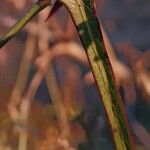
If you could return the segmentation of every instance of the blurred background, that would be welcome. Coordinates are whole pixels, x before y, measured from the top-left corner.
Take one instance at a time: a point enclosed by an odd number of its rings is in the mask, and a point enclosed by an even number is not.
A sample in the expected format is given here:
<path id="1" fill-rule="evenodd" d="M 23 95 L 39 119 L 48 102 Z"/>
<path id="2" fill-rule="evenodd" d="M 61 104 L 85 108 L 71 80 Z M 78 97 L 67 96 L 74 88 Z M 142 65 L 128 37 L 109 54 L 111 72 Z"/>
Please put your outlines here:
<path id="1" fill-rule="evenodd" d="M 115 149 L 107 121 L 92 74 L 90 70 L 87 58 L 84 50 L 80 42 L 78 35 L 71 19 L 66 9 L 63 7 L 46 21 L 49 11 L 48 7 L 37 16 L 5 46 L 0 51 L 0 142 L 0 150 L 113 150 Z M 111 1 L 105 0 L 96 0 L 97 14 L 100 21 L 106 48 L 109 56 L 116 79 L 117 84 L 124 104 L 133 134 L 137 150 L 150 150 L 150 58 L 150 1 L 148 0 L 115 0 Z M 20 18 L 25 15 L 35 1 L 33 0 L 6 0 L 0 3 L 0 34 L 1 36 Z"/>

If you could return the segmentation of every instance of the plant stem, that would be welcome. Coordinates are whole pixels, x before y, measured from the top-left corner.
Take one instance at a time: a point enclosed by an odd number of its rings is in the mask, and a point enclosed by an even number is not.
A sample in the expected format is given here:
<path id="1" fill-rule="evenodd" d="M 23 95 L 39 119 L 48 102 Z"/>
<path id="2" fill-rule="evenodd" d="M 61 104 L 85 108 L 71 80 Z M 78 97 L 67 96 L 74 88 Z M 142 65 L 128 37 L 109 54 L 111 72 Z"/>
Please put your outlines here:
<path id="1" fill-rule="evenodd" d="M 129 126 L 124 109 L 115 81 L 110 62 L 107 52 L 104 46 L 104 43 L 98 20 L 94 13 L 92 0 L 61 0 L 67 8 L 69 11 L 76 26 L 81 40 L 84 48 L 85 48 L 86 53 L 89 60 L 94 77 L 96 81 L 96 84 L 100 94 L 111 129 L 112 134 L 115 145 L 117 150 L 133 150 L 134 146 L 132 141 L 131 134 Z"/>
<path id="2" fill-rule="evenodd" d="M 44 4 L 40 2 L 36 2 L 32 7 L 29 12 L 14 25 L 1 39 L 0 37 L 0 48 L 1 48 L 15 35 L 31 20 L 34 16 L 42 10 L 49 5 L 51 4 L 47 3 L 44 3 Z"/>
<path id="3" fill-rule="evenodd" d="M 61 88 L 59 86 L 57 82 L 57 79 L 55 73 L 55 69 L 54 71 L 52 60 L 49 60 L 48 63 L 48 69 L 46 73 L 44 74 L 45 78 L 49 93 L 50 93 L 51 97 L 52 104 L 54 108 L 58 122 L 59 125 L 62 138 L 68 140 L 69 134 L 70 133 L 69 124 L 65 108 L 63 103 L 62 94 Z M 44 18 L 46 12 L 42 12 L 44 13 L 40 13 L 39 18 L 39 50 L 40 54 L 41 54 L 47 51 L 48 48 L 49 50 L 49 46 L 48 41 L 49 37 L 45 34 L 42 33 L 47 30 L 43 30 L 43 29 L 48 28 L 47 23 L 46 25 L 43 21 L 43 16 Z M 51 53 L 52 53 L 50 49 L 49 51 Z M 44 35 L 44 37 L 42 36 Z"/>

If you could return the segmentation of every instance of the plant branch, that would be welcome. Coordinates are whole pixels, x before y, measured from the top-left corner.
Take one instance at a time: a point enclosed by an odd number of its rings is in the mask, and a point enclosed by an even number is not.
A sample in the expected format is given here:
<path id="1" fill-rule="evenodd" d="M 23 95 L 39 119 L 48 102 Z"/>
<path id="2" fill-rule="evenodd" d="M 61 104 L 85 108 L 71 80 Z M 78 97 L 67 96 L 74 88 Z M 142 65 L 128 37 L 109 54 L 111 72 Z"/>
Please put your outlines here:
<path id="1" fill-rule="evenodd" d="M 15 35 L 29 22 L 32 18 L 42 10 L 48 6 L 49 4 L 51 8 L 49 9 L 52 9 L 55 3 L 55 0 L 53 0 L 50 4 L 50 1 L 44 3 L 43 1 L 39 1 L 34 4 L 28 13 L 15 24 L 1 39 L 0 37 L 0 48 L 1 48 Z"/>
<path id="2" fill-rule="evenodd" d="M 47 85 L 50 95 L 51 95 L 52 103 L 54 107 L 58 121 L 60 128 L 62 138 L 67 140 L 70 131 L 69 128 L 69 124 L 67 116 L 66 111 L 63 104 L 62 95 L 60 88 L 58 85 L 54 70 L 53 65 L 49 58 L 44 57 L 45 61 L 47 59 L 45 67 L 43 69 L 47 68 L 45 69 L 47 70 L 44 75 L 46 80 Z M 39 52 L 44 55 L 43 53 L 47 53 L 50 52 L 50 56 L 52 52 L 46 50 L 50 47 L 48 47 L 48 38 L 49 38 L 44 32 L 43 34 L 43 29 L 47 28 L 47 25 L 44 23 L 42 18 L 45 16 L 44 12 L 39 15 L 39 48 Z M 48 67 L 48 68 L 46 67 L 47 65 Z M 44 62 L 43 60 L 42 62 Z M 47 57 L 47 54 L 46 55 Z"/>
<path id="3" fill-rule="evenodd" d="M 115 82 L 114 75 L 112 71 L 112 68 L 110 64 L 110 60 L 107 53 L 104 43 L 101 30 L 100 27 L 99 22 L 93 10 L 93 5 L 92 0 L 61 0 L 68 10 L 69 11 L 76 26 L 82 42 L 83 46 L 84 47 L 91 66 L 96 83 L 97 87 L 102 98 L 102 100 L 111 130 L 115 145 L 117 150 L 123 149 L 127 150 L 133 150 L 134 146 L 132 141 L 132 137 L 127 119 L 121 99 Z"/>

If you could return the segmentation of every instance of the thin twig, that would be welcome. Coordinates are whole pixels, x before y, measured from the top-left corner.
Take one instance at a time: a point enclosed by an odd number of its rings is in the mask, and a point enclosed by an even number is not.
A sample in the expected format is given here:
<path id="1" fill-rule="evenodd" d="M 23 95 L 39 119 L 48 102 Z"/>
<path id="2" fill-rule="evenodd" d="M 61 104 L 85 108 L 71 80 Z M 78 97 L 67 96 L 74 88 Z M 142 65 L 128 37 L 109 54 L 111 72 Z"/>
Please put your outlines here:
<path id="1" fill-rule="evenodd" d="M 37 36 L 39 35 L 38 29 L 39 29 L 37 25 L 37 22 L 31 21 L 21 30 L 27 32 L 31 34 L 33 34 Z M 0 16 L 0 20 L 1 24 L 2 25 L 8 28 L 9 26 L 9 28 L 13 26 L 17 20 L 16 18 L 10 17 L 6 15 L 7 16 Z M 46 28 L 42 30 L 47 30 L 45 31 L 44 31 L 49 38 L 50 39 L 52 39 L 52 35 L 51 31 Z"/>
<path id="2" fill-rule="evenodd" d="M 18 150 L 27 150 L 27 140 L 28 134 L 27 130 L 28 122 L 28 118 L 31 106 L 33 100 L 37 90 L 39 86 L 42 81 L 43 77 L 44 77 L 42 72 L 40 70 L 36 72 L 30 85 L 27 92 L 25 97 L 22 100 L 20 107 L 20 118 L 21 124 L 26 128 L 21 129 L 19 139 L 19 145 Z"/>
<path id="3" fill-rule="evenodd" d="M 0 48 L 1 48 L 14 36 L 30 21 L 34 16 L 49 5 L 50 5 L 50 12 L 53 7 L 56 1 L 57 0 L 52 0 L 51 2 L 46 0 L 47 1 L 43 0 L 41 1 L 39 1 L 34 4 L 28 13 L 13 26 L 0 40 Z"/>
<path id="4" fill-rule="evenodd" d="M 50 61 L 48 61 L 48 66 L 47 71 L 45 75 L 45 77 L 49 92 L 51 96 L 52 102 L 53 105 L 55 110 L 59 125 L 62 136 L 62 138 L 68 139 L 69 130 L 69 126 L 68 122 L 67 117 L 64 106 L 63 105 L 61 91 L 58 85 L 57 80 L 55 76 L 55 72 L 53 68 L 52 62 Z M 40 53 L 41 53 L 45 52 L 48 48 L 48 36 L 47 38 L 43 32 L 43 29 L 46 28 L 46 24 L 44 23 L 43 22 L 43 17 L 45 16 L 44 12 L 39 15 L 39 31 L 41 36 L 39 38 L 39 47 Z"/>
<path id="5" fill-rule="evenodd" d="M 11 117 L 15 124 L 16 123 L 22 121 L 20 120 L 25 120 L 23 115 L 22 112 L 23 107 L 21 107 L 21 106 L 25 102 L 21 101 L 22 97 L 25 87 L 29 72 L 31 64 L 35 50 L 35 47 L 36 37 L 30 34 L 29 33 L 26 44 L 25 52 L 24 52 L 22 57 L 20 66 L 19 71 L 16 82 L 11 95 L 9 104 L 8 109 L 9 107 L 9 113 Z M 19 150 L 26 150 L 27 148 L 26 138 L 27 136 L 27 131 L 24 131 L 19 133 Z M 19 109 L 18 111 L 18 106 L 20 105 L 20 111 Z M 22 123 L 25 124 L 25 121 Z M 21 103 L 21 105 L 19 104 Z"/>

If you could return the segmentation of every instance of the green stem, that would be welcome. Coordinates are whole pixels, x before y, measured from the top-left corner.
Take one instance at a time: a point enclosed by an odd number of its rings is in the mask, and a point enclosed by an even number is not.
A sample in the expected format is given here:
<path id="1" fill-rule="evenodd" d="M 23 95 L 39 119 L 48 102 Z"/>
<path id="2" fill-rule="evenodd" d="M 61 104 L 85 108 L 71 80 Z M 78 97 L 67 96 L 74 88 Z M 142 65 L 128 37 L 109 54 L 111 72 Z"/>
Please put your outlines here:
<path id="1" fill-rule="evenodd" d="M 1 48 L 14 36 L 30 21 L 34 16 L 42 10 L 49 5 L 49 3 L 43 4 L 39 3 L 41 2 L 36 2 L 38 3 L 35 3 L 29 12 L 14 25 L 1 39 L 0 37 L 0 48 Z"/>
<path id="2" fill-rule="evenodd" d="M 101 96 L 105 111 L 107 115 L 108 121 L 110 125 L 115 145 L 117 150 L 133 150 L 134 146 L 132 141 L 130 129 L 128 123 L 122 102 L 116 86 L 114 77 L 111 66 L 110 61 L 108 57 L 107 52 L 104 46 L 104 42 L 102 36 L 99 23 L 97 18 L 94 14 L 92 0 L 61 0 L 67 8 L 68 9 L 77 28 L 82 43 L 85 50 L 90 63 L 93 74 L 95 78 L 97 87 Z"/>

